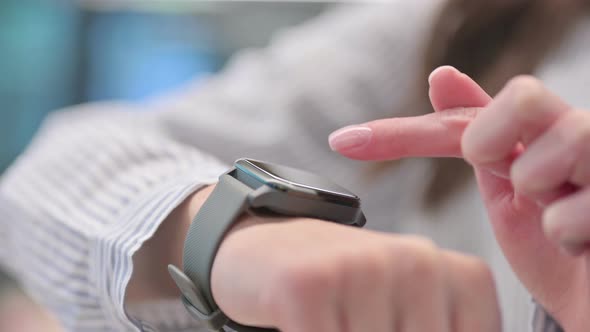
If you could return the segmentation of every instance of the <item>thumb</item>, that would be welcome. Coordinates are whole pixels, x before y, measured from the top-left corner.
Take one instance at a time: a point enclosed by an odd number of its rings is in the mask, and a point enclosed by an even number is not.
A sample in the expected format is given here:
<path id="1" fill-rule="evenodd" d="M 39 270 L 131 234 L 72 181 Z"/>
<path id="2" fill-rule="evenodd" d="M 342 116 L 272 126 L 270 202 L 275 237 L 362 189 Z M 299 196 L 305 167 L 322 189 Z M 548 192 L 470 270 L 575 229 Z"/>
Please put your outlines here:
<path id="1" fill-rule="evenodd" d="M 492 99 L 479 85 L 468 76 L 449 66 L 443 66 L 433 71 L 429 78 L 430 88 L 429 93 L 432 105 L 436 112 L 441 115 L 446 113 L 450 110 L 468 107 L 477 107 L 482 108 L 488 105 Z M 503 177 L 499 177 L 485 170 L 474 167 L 480 184 L 480 188 L 486 201 L 497 200 L 513 194 L 512 186 L 509 181 Z M 458 147 L 460 151 L 460 143 L 464 129 L 460 131 Z M 498 168 L 506 168 L 510 166 L 498 166 Z M 456 139 L 458 138 L 454 135 L 448 135 Z M 473 117 L 477 114 L 472 114 Z"/>
<path id="2" fill-rule="evenodd" d="M 330 135 L 329 142 L 332 149 L 352 159 L 365 160 L 389 160 L 412 157 L 461 157 L 461 138 L 466 127 L 482 108 L 492 99 L 468 77 L 452 67 L 446 66 L 433 71 L 429 79 L 430 84 L 434 86 L 430 91 L 431 102 L 437 112 L 421 116 L 384 119 L 370 122 L 360 125 L 349 126 L 336 131 Z"/>
<path id="3" fill-rule="evenodd" d="M 434 71 L 429 79 L 431 86 L 430 95 L 433 106 L 437 112 L 421 116 L 412 117 L 384 119 L 343 128 L 330 135 L 329 142 L 332 149 L 352 159 L 365 160 L 388 160 L 412 157 L 462 157 L 461 146 L 461 139 L 465 129 L 483 107 L 492 99 L 467 76 L 462 74 L 453 67 L 445 66 Z"/>

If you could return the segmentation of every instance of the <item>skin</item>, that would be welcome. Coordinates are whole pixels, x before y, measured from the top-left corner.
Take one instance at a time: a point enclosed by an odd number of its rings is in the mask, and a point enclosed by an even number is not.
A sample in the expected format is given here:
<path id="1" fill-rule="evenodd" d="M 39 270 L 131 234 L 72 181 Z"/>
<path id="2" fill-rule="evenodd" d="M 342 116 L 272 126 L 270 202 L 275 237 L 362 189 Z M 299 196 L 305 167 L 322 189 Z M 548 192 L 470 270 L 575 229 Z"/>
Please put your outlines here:
<path id="1" fill-rule="evenodd" d="M 2 293 L 0 299 L 0 331 L 8 331 L 31 332 L 43 331 L 48 332 L 63 332 L 57 320 L 42 308 L 24 295 L 16 292 L 9 292 L 7 293 Z"/>
<path id="2" fill-rule="evenodd" d="M 388 331 L 413 332 L 430 331 L 455 332 L 470 331 L 497 332 L 502 329 L 494 282 L 487 266 L 476 258 L 439 249 L 430 241 L 420 237 L 384 234 L 312 219 L 294 218 L 269 219 L 245 215 L 224 239 L 215 260 L 212 273 L 212 291 L 217 304 L 232 319 L 243 324 L 258 326 L 273 326 L 287 332 L 307 332 L 312 331 L 335 332 Z M 134 273 L 127 290 L 126 299 L 128 304 L 180 296 L 178 291 L 164 271 L 168 263 L 181 264 L 183 238 L 192 218 L 212 190 L 212 185 L 196 193 L 175 210 L 157 233 L 134 257 Z"/>
<path id="3" fill-rule="evenodd" d="M 493 100 L 471 79 L 452 68 L 443 67 L 431 75 L 431 100 L 436 112 L 422 117 L 382 120 L 360 125 L 361 134 L 355 134 L 355 126 L 343 130 L 356 137 L 342 145 L 337 144 L 338 133 L 331 136 L 332 148 L 352 158 L 366 160 L 429 156 L 448 156 L 465 158 L 474 165 L 480 187 L 498 240 L 517 274 L 535 297 L 570 332 L 584 331 L 588 324 L 589 296 L 587 243 L 590 239 L 588 220 L 587 160 L 588 118 L 551 94 L 535 78 L 517 77 Z M 276 327 L 285 332 L 329 331 L 500 331 L 500 320 L 494 284 L 488 268 L 477 259 L 439 249 L 430 241 L 419 237 L 384 234 L 308 219 L 265 219 L 245 215 L 224 240 L 216 257 L 212 273 L 212 289 L 216 302 L 229 317 L 244 324 Z M 181 265 L 182 243 L 191 220 L 213 188 L 207 187 L 189 198 L 171 214 L 154 237 L 134 256 L 135 270 L 127 291 L 127 303 L 179 296 L 178 292 L 164 271 L 169 262 Z M 362 144 L 351 147 L 360 137 L 369 139 Z"/>
<path id="4" fill-rule="evenodd" d="M 353 149 L 334 149 L 352 158 L 370 160 L 447 156 L 464 158 L 473 164 L 498 240 L 517 273 L 535 297 L 570 331 L 583 331 L 587 321 L 589 291 L 586 246 L 590 239 L 587 205 L 590 195 L 584 188 L 589 176 L 586 167 L 590 161 L 582 139 L 575 133 L 585 133 L 586 116 L 573 110 L 543 89 L 533 78 L 518 78 L 494 101 L 468 77 L 446 67 L 432 76 L 431 100 L 437 113 L 420 118 L 390 119 L 363 125 L 366 131 L 359 136 L 369 136 L 369 142 Z M 500 321 L 494 287 L 488 268 L 477 259 L 441 250 L 424 238 L 387 235 L 353 229 L 314 220 L 296 219 L 273 220 L 244 216 L 224 240 L 216 259 L 212 275 L 213 294 L 218 304 L 234 320 L 247 324 L 278 327 L 283 331 L 500 331 Z M 135 269 L 125 296 L 128 303 L 142 302 L 180 296 L 166 272 L 167 263 L 181 265 L 183 241 L 190 222 L 213 188 L 209 186 L 190 197 L 169 216 L 155 235 L 134 256 Z M 529 113 L 534 119 L 546 101 L 553 106 L 538 127 L 526 121 L 510 121 Z M 487 136 L 478 139 L 480 131 L 487 131 Z M 488 128 L 490 122 L 498 125 Z"/>
<path id="5" fill-rule="evenodd" d="M 424 332 L 428 331 L 455 332 L 501 332 L 501 321 L 494 282 L 488 267 L 476 258 L 440 249 L 431 241 L 420 237 L 378 233 L 318 220 L 298 218 L 266 219 L 245 214 L 223 241 L 215 259 L 212 274 L 212 290 L 215 301 L 230 318 L 243 324 L 268 327 L 276 327 L 285 332 L 307 332 L 311 331 L 334 332 Z M 144 245 L 134 257 L 135 269 L 126 294 L 127 303 L 141 302 L 179 296 L 179 292 L 166 274 L 166 264 L 173 263 L 180 266 L 182 261 L 182 244 L 191 220 L 212 190 L 211 185 L 191 196 L 168 217 L 154 237 Z"/>
<path id="6" fill-rule="evenodd" d="M 331 136 L 333 148 L 351 158 L 365 160 L 380 160 L 413 157 L 453 157 L 464 158 L 473 165 L 496 237 L 516 273 L 538 302 L 546 308 L 562 325 L 566 331 L 586 331 L 590 323 L 587 313 L 590 309 L 590 250 L 590 188 L 590 113 L 575 109 L 551 93 L 536 78 L 523 76 L 512 79 L 493 100 L 470 78 L 451 67 L 441 67 L 430 76 L 430 97 L 436 113 L 418 117 L 379 120 L 358 126 L 369 139 L 364 143 L 338 145 L 338 132 Z M 353 135 L 355 127 L 347 127 L 346 133 Z"/>

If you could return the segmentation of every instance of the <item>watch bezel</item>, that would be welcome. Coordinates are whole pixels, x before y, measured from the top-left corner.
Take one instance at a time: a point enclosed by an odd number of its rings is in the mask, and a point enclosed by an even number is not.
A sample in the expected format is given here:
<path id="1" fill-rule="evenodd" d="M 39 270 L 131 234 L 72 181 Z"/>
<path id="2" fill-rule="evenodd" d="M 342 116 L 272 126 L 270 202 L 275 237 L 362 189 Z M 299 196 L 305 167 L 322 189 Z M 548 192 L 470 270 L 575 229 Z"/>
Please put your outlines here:
<path id="1" fill-rule="evenodd" d="M 241 158 L 234 163 L 236 169 L 245 173 L 258 181 L 261 185 L 265 185 L 277 190 L 315 200 L 322 200 L 353 207 L 360 207 L 360 198 L 344 188 L 341 189 L 347 192 L 338 192 L 322 188 L 309 184 L 298 183 L 287 179 L 282 178 L 268 171 L 255 163 L 270 164 L 270 163 L 248 158 Z M 283 165 L 273 164 L 274 167 L 292 168 Z M 309 172 L 305 172 L 312 176 L 318 176 Z M 296 171 L 304 172 L 301 169 Z"/>

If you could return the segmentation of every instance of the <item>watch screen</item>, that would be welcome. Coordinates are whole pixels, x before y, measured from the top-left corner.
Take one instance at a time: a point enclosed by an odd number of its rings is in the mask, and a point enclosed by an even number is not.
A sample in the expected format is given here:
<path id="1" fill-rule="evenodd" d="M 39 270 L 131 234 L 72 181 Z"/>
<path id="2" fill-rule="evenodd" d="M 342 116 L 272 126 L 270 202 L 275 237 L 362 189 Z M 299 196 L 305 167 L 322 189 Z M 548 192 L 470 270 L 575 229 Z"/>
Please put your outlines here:
<path id="1" fill-rule="evenodd" d="M 286 182 L 293 186 L 315 191 L 316 194 L 325 195 L 338 196 L 345 199 L 351 199 L 358 200 L 357 196 L 326 178 L 304 171 L 284 166 L 248 159 L 243 159 L 237 162 L 238 167 L 240 163 L 242 161 L 250 164 L 267 175 L 269 179 L 262 179 L 263 181 L 276 180 Z M 253 174 L 251 175 L 259 176 L 264 174 Z"/>

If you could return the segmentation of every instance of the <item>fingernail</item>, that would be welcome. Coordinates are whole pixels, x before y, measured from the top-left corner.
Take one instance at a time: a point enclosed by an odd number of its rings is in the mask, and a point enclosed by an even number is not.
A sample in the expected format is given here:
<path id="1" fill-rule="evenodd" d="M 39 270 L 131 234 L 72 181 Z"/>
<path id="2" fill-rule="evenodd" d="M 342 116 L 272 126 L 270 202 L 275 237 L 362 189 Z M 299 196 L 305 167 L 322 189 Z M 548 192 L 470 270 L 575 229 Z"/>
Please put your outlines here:
<path id="1" fill-rule="evenodd" d="M 455 73 L 460 73 L 455 67 L 449 66 L 442 66 L 437 68 L 429 75 L 428 82 L 430 84 L 431 84 L 433 79 L 437 74 L 443 70 L 451 70 L 457 72 Z"/>
<path id="2" fill-rule="evenodd" d="M 363 126 L 356 126 L 351 126 L 345 127 L 334 132 L 329 136 L 329 144 L 332 150 L 335 151 L 349 150 L 350 149 L 359 148 L 369 143 L 372 136 L 372 132 L 371 128 Z"/>

